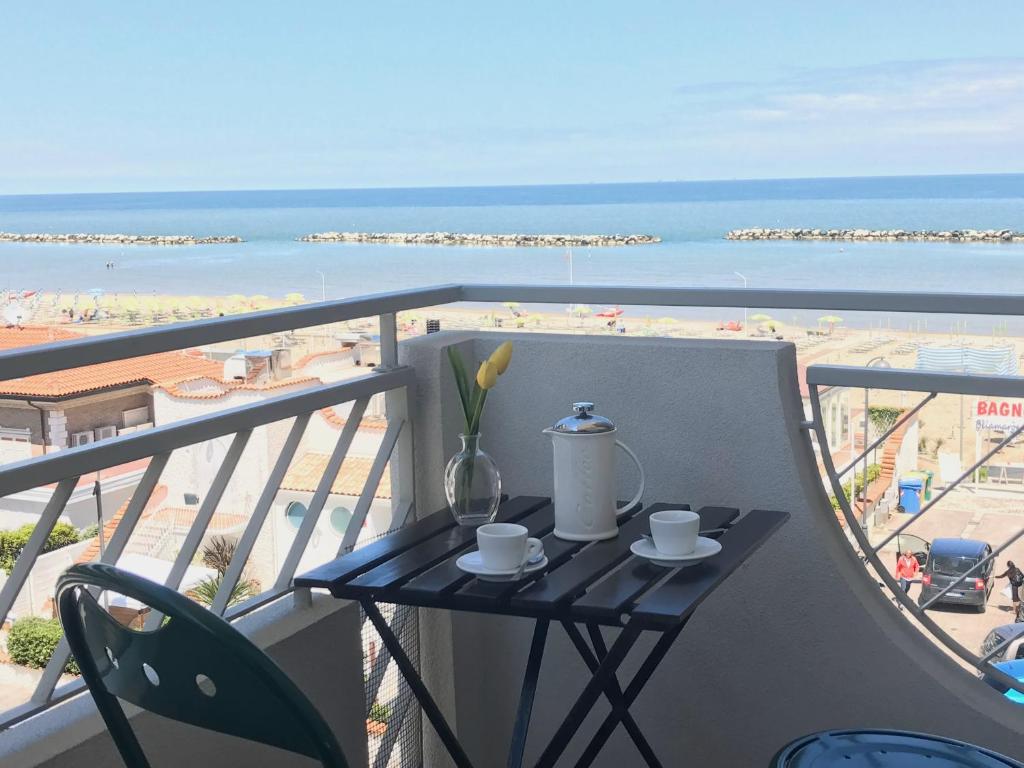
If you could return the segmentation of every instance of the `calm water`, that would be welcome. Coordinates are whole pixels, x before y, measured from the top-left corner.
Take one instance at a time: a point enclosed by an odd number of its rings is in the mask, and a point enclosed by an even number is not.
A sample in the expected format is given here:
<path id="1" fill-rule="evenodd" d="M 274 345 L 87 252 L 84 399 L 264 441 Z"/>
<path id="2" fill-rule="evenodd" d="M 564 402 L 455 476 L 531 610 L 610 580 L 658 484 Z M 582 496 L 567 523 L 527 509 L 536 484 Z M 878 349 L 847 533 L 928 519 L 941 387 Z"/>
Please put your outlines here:
<path id="1" fill-rule="evenodd" d="M 324 230 L 509 232 L 652 233 L 664 238 L 658 246 L 575 250 L 574 282 L 677 286 L 741 286 L 735 270 L 747 276 L 751 287 L 945 290 L 1024 293 L 1024 244 L 1008 245 L 728 242 L 721 238 L 730 228 L 776 226 L 944 229 L 955 228 L 1024 228 L 1024 175 L 674 183 L 482 188 L 0 196 L 0 230 L 19 232 L 117 232 L 147 234 L 240 235 L 246 243 L 178 248 L 0 244 L 0 287 L 71 292 L 100 288 L 111 292 L 230 293 L 281 295 L 294 291 L 319 299 L 323 271 L 328 298 L 453 281 L 553 283 L 568 282 L 568 263 L 562 250 L 314 244 L 295 242 L 298 235 Z"/>

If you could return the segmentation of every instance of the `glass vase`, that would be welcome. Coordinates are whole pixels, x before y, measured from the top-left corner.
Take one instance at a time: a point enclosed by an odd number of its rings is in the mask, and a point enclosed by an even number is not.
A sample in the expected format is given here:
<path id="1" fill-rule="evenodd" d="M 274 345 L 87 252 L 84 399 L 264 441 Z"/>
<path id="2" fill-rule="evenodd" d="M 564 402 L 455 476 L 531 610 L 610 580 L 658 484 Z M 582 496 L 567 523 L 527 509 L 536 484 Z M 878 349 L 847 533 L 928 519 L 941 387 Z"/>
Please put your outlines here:
<path id="1" fill-rule="evenodd" d="M 444 486 L 449 507 L 457 523 L 464 526 L 477 526 L 494 521 L 500 501 L 501 487 L 500 473 L 492 458 L 479 447 L 480 435 L 459 434 L 463 448 L 449 460 L 444 473 Z"/>

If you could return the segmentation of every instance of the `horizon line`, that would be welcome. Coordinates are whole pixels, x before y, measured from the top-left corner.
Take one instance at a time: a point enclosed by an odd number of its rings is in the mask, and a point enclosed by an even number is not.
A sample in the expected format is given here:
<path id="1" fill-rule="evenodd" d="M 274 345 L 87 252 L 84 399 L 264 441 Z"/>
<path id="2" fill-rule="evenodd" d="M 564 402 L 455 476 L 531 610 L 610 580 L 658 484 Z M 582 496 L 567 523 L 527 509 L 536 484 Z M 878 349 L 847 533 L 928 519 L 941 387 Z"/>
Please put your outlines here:
<path id="1" fill-rule="evenodd" d="M 168 189 L 124 191 L 0 193 L 0 198 L 67 197 L 116 195 L 154 195 L 177 194 L 301 192 L 352 192 L 409 191 L 523 189 L 563 188 L 600 186 L 611 187 L 668 184 L 693 184 L 832 181 L 961 178 L 1024 176 L 1024 170 L 995 173 L 947 173 L 809 177 L 805 176 L 701 179 L 647 180 L 604 182 L 568 182 L 525 184 L 501 184 L 397 186 L 333 187 L 260 187 L 246 188 Z"/>

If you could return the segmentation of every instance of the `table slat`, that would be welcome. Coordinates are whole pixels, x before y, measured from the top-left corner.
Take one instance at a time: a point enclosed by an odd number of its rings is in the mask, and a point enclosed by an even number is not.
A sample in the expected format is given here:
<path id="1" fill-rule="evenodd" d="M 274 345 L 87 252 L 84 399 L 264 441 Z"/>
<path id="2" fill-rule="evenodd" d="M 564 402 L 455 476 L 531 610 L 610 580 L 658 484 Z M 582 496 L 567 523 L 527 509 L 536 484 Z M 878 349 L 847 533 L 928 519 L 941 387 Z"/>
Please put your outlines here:
<path id="1" fill-rule="evenodd" d="M 560 567 L 551 571 L 542 579 L 512 597 L 511 605 L 523 610 L 548 610 L 555 604 L 577 596 L 590 584 L 618 565 L 630 556 L 629 547 L 641 534 L 649 529 L 648 518 L 652 510 L 644 510 L 620 526 L 618 536 L 612 539 L 595 542 Z"/>
<path id="2" fill-rule="evenodd" d="M 453 556 L 413 578 L 403 585 L 401 590 L 403 595 L 414 596 L 424 599 L 454 591 L 476 577 L 461 570 L 456 564 L 458 556 Z M 553 507 L 550 503 L 516 521 L 526 527 L 531 537 L 542 537 L 549 533 L 554 527 Z"/>
<path id="3" fill-rule="evenodd" d="M 679 570 L 675 575 L 645 596 L 632 612 L 632 618 L 644 624 L 666 628 L 674 625 L 686 617 L 781 526 L 789 517 L 788 513 L 764 510 L 754 510 L 735 523 L 719 538 L 724 548 L 721 552 L 701 564 Z"/>
<path id="4" fill-rule="evenodd" d="M 341 584 L 358 575 L 403 552 L 440 532 L 455 527 L 455 522 L 449 510 L 443 509 L 410 523 L 380 539 L 306 572 L 295 579 L 295 586 L 334 589 Z"/>
<path id="5" fill-rule="evenodd" d="M 575 601 L 572 609 L 574 614 L 613 622 L 622 614 L 632 608 L 633 602 L 655 583 L 668 575 L 671 569 L 656 565 L 642 558 L 634 556 L 620 568 Z M 739 510 L 719 507 L 705 507 L 698 510 L 701 520 L 701 531 L 719 528 L 739 515 Z M 651 509 L 655 511 L 666 505 L 654 505 Z M 718 532 L 711 537 L 718 538 L 724 534 Z"/>
<path id="6" fill-rule="evenodd" d="M 455 526 L 437 534 L 358 576 L 344 585 L 344 592 L 351 592 L 353 597 L 358 596 L 355 591 L 388 589 L 394 587 L 450 557 L 459 554 L 476 542 L 476 531 L 475 527 Z M 540 497 L 516 497 L 501 505 L 495 518 L 495 522 L 515 522 L 548 503 L 548 499 Z"/>

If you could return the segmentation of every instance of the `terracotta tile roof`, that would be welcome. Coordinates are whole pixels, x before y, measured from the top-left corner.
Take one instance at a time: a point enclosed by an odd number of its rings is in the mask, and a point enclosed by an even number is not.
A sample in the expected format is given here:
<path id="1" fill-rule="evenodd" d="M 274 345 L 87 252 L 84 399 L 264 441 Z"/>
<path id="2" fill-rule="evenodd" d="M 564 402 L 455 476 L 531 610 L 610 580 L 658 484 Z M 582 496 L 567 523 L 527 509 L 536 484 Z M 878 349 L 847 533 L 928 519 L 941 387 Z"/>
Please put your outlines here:
<path id="1" fill-rule="evenodd" d="M 199 511 L 199 507 L 187 507 L 165 506 L 154 512 L 148 519 L 172 525 L 176 528 L 190 528 L 194 522 Z M 238 529 L 245 525 L 249 517 L 239 514 L 215 512 L 212 516 L 206 532 L 213 534 L 231 531 Z"/>
<path id="2" fill-rule="evenodd" d="M 8 349 L 45 344 L 82 337 L 83 335 L 52 326 L 24 326 L 20 328 L 14 327 L 0 328 L 0 349 Z"/>
<path id="3" fill-rule="evenodd" d="M 151 516 L 156 508 L 165 500 L 168 494 L 168 488 L 163 485 L 156 485 L 140 517 L 140 523 L 145 519 Z M 103 526 L 104 536 L 104 542 L 109 542 L 127 510 L 130 500 L 129 498 Z M 99 553 L 99 537 L 97 537 L 78 556 L 76 563 L 90 562 L 96 559 Z"/>
<path id="4" fill-rule="evenodd" d="M 329 457 L 327 453 L 307 452 L 293 463 L 281 484 L 280 489 L 285 490 L 313 493 L 326 470 Z M 331 492 L 338 495 L 359 496 L 367 479 L 373 460 L 365 457 L 348 456 L 344 461 L 338 475 L 333 482 Z M 391 490 L 389 468 L 385 467 L 380 483 L 374 496 L 381 499 L 391 499 Z"/>
<path id="5" fill-rule="evenodd" d="M 165 384 L 160 387 L 174 397 L 196 400 L 209 400 L 222 398 L 235 391 L 269 391 L 294 386 L 320 384 L 322 380 L 309 376 L 283 379 L 264 383 L 252 383 L 230 382 L 211 376 L 195 376 L 170 384 Z M 211 386 L 203 389 L 191 389 L 186 385 L 204 380 L 211 382 Z"/>
<path id="6" fill-rule="evenodd" d="M 47 398 L 61 398 L 133 384 L 169 384 L 193 377 L 204 375 L 218 377 L 222 371 L 222 365 L 207 359 L 195 350 L 182 352 L 167 352 L 14 379 L 0 381 L 0 396 L 7 395 Z M 77 338 L 81 335 L 55 328 L 37 327 L 26 327 L 21 329 L 7 328 L 0 330 L 0 348 L 6 349 Z"/>
<path id="7" fill-rule="evenodd" d="M 388 421 L 384 418 L 372 416 L 364 415 L 359 427 L 360 430 L 377 431 L 381 432 L 386 431 Z M 347 423 L 347 419 L 343 418 L 331 407 L 322 408 L 320 413 L 329 426 L 340 429 Z"/>

